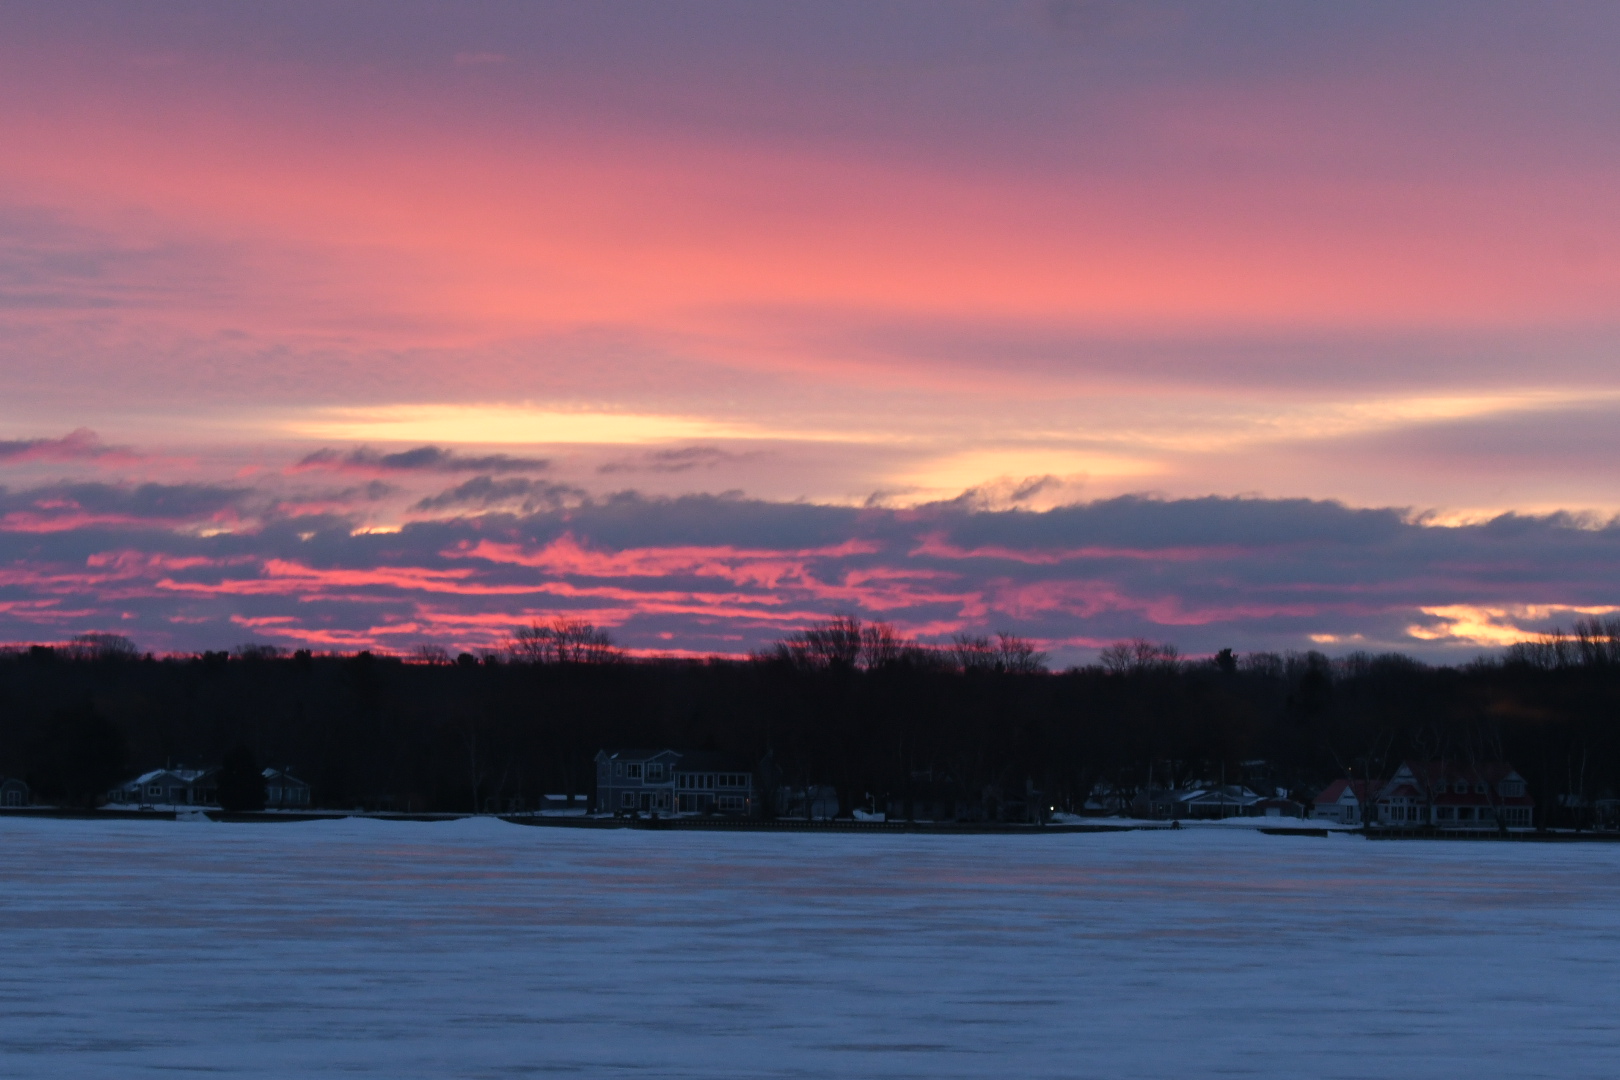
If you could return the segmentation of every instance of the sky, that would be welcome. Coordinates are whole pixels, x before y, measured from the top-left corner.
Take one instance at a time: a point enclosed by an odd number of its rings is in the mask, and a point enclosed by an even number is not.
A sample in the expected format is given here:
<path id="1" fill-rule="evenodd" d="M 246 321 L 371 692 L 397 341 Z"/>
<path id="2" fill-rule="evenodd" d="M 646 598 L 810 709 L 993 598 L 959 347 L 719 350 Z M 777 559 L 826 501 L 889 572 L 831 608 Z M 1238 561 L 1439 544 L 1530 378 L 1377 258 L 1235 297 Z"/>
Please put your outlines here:
<path id="1" fill-rule="evenodd" d="M 158 653 L 261 643 L 321 649 L 496 649 L 516 625 L 561 614 L 593 619 L 637 652 L 742 654 L 837 612 L 888 621 L 927 642 L 1005 629 L 1038 640 L 1059 663 L 1083 663 L 1108 641 L 1141 635 L 1197 652 L 1394 649 L 1450 663 L 1620 605 L 1620 121 L 1620 8 L 1582 3 L 603 3 L 10 3 L 0 11 L 0 641 L 20 643 L 112 630 Z"/>

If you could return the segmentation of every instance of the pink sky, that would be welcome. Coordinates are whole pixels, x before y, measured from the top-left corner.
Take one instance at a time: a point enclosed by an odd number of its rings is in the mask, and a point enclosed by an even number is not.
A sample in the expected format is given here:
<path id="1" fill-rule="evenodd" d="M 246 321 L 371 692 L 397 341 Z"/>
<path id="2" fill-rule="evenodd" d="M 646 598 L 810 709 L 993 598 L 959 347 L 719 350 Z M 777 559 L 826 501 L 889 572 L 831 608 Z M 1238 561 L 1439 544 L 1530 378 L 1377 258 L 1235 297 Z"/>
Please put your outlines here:
<path id="1" fill-rule="evenodd" d="M 264 505 L 388 530 L 447 512 L 425 480 L 361 494 L 291 467 L 313 450 L 440 448 L 547 458 L 546 480 L 592 500 L 628 488 L 650 497 L 732 491 L 757 500 L 908 507 L 973 493 L 978 506 L 1039 510 L 1123 494 L 1329 499 L 1452 523 L 1567 510 L 1601 522 L 1618 512 L 1620 251 L 1615 114 L 1620 17 L 1610 5 L 756 4 L 177 5 L 156 9 L 72 3 L 9 6 L 0 19 L 0 270 L 0 437 L 37 447 L 0 463 L 0 481 L 15 492 L 60 482 L 248 485 L 261 502 L 221 509 L 212 529 L 260 529 Z M 29 503 L 4 519 L 18 532 L 110 526 L 114 517 L 61 518 Z M 121 452 L 79 456 L 43 444 L 84 427 Z"/>

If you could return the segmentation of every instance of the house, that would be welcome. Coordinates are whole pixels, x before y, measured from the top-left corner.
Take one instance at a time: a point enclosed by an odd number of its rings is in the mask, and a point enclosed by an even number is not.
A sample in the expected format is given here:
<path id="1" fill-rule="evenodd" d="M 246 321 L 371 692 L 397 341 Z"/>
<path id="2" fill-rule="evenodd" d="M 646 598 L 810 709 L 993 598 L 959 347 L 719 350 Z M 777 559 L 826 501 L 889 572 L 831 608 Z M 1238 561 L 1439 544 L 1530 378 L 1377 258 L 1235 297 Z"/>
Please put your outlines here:
<path id="1" fill-rule="evenodd" d="M 145 806 L 165 805 L 170 806 L 202 805 L 218 806 L 217 769 L 196 769 L 176 768 L 154 770 L 124 783 L 109 792 L 107 801 Z"/>
<path id="2" fill-rule="evenodd" d="M 1210 785 L 1183 791 L 1179 800 L 1181 808 L 1179 817 L 1190 819 L 1223 818 L 1254 815 L 1254 807 L 1262 800 L 1260 795 L 1243 785 Z"/>
<path id="3" fill-rule="evenodd" d="M 311 802 L 311 789 L 309 784 L 293 776 L 284 769 L 265 768 L 262 773 L 265 784 L 265 808 L 270 809 L 297 809 L 309 807 Z"/>
<path id="4" fill-rule="evenodd" d="M 1340 779 L 1335 781 L 1314 798 L 1310 815 L 1316 819 L 1349 825 L 1361 825 L 1365 816 L 1364 808 L 1374 801 L 1369 795 L 1369 782 L 1365 780 Z"/>
<path id="5" fill-rule="evenodd" d="M 29 787 L 23 780 L 16 778 L 2 778 L 0 782 L 0 806 L 11 808 L 27 806 L 31 804 L 31 795 Z"/>
<path id="6" fill-rule="evenodd" d="M 1254 816 L 1304 818 L 1306 811 L 1305 806 L 1301 803 L 1282 795 L 1269 798 L 1262 798 L 1248 808 L 1248 813 Z"/>
<path id="7" fill-rule="evenodd" d="M 1444 761 L 1423 763 L 1403 762 L 1377 795 L 1377 822 L 1382 825 L 1473 829 L 1528 828 L 1533 825 L 1534 800 L 1528 793 L 1524 778 L 1504 762 L 1461 763 Z"/>
<path id="8" fill-rule="evenodd" d="M 597 775 L 596 811 L 600 813 L 717 814 L 740 816 L 756 814 L 759 808 L 754 770 L 740 758 L 714 752 L 634 749 L 610 751 L 604 749 L 596 755 Z"/>

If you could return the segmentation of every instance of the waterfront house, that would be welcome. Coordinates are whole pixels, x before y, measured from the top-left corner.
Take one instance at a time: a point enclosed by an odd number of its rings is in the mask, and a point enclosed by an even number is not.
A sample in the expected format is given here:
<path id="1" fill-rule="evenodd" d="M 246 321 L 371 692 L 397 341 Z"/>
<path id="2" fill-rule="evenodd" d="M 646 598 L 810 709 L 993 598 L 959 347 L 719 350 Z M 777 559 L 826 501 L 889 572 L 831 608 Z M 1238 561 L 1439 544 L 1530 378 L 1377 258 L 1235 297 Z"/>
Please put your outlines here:
<path id="1" fill-rule="evenodd" d="M 1420 763 L 1404 762 L 1376 796 L 1377 822 L 1382 825 L 1467 829 L 1530 828 L 1533 823 L 1534 800 L 1528 793 L 1525 779 L 1506 763 L 1445 761 Z"/>
<path id="2" fill-rule="evenodd" d="M 1374 801 L 1369 796 L 1369 783 L 1365 780 L 1337 779 L 1314 798 L 1312 807 L 1311 816 L 1316 819 L 1349 825 L 1362 825 L 1365 815 L 1364 808 Z"/>
<path id="3" fill-rule="evenodd" d="M 284 769 L 265 768 L 262 773 L 265 784 L 265 808 L 270 809 L 299 809 L 308 808 L 311 803 L 311 789 L 309 784 L 293 776 Z"/>
<path id="4" fill-rule="evenodd" d="M 12 808 L 28 806 L 31 802 L 31 795 L 29 787 L 24 781 L 18 778 L 2 778 L 0 782 L 0 806 Z"/>
<path id="5" fill-rule="evenodd" d="M 741 758 L 713 752 L 639 749 L 603 750 L 596 756 L 597 774 L 596 812 L 674 815 L 705 814 L 744 816 L 759 812 L 754 770 Z"/>
<path id="6" fill-rule="evenodd" d="M 108 795 L 108 802 L 152 806 L 218 806 L 217 769 L 166 768 L 148 772 L 114 788 Z"/>

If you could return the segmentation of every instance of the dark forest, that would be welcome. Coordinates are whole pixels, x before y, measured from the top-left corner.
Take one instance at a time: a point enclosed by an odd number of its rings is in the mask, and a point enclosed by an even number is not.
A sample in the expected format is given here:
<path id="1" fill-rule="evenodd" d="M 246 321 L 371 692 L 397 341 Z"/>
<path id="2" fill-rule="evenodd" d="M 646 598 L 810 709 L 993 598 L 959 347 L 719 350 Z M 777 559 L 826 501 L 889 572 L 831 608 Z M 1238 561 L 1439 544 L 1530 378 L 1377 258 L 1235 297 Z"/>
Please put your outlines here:
<path id="1" fill-rule="evenodd" d="M 217 764 L 240 747 L 311 782 L 316 806 L 411 811 L 503 811 L 533 805 L 543 792 L 590 797 L 597 749 L 634 746 L 723 751 L 771 764 L 780 784 L 835 786 L 842 810 L 946 792 L 1036 791 L 1055 808 L 1078 810 L 1104 792 L 1117 803 L 1150 786 L 1238 778 L 1280 787 L 1302 800 L 1338 776 L 1386 776 L 1403 758 L 1511 762 L 1530 782 L 1540 825 L 1580 824 L 1584 806 L 1620 790 L 1620 626 L 1594 622 L 1462 667 L 1430 666 L 1401 655 L 1246 654 L 1184 660 L 1170 647 L 1138 640 L 1113 646 L 1096 665 L 1049 673 L 1040 654 L 1018 638 L 962 638 L 952 648 L 919 648 L 881 626 L 840 619 L 809 630 L 750 660 L 675 661 L 624 658 L 595 628 L 564 623 L 521 630 L 503 655 L 315 655 L 256 647 L 183 658 L 140 656 L 122 639 L 90 635 L 68 648 L 30 647 L 0 655 L 0 774 L 24 777 L 42 801 L 88 806 L 124 776 L 157 766 Z"/>

